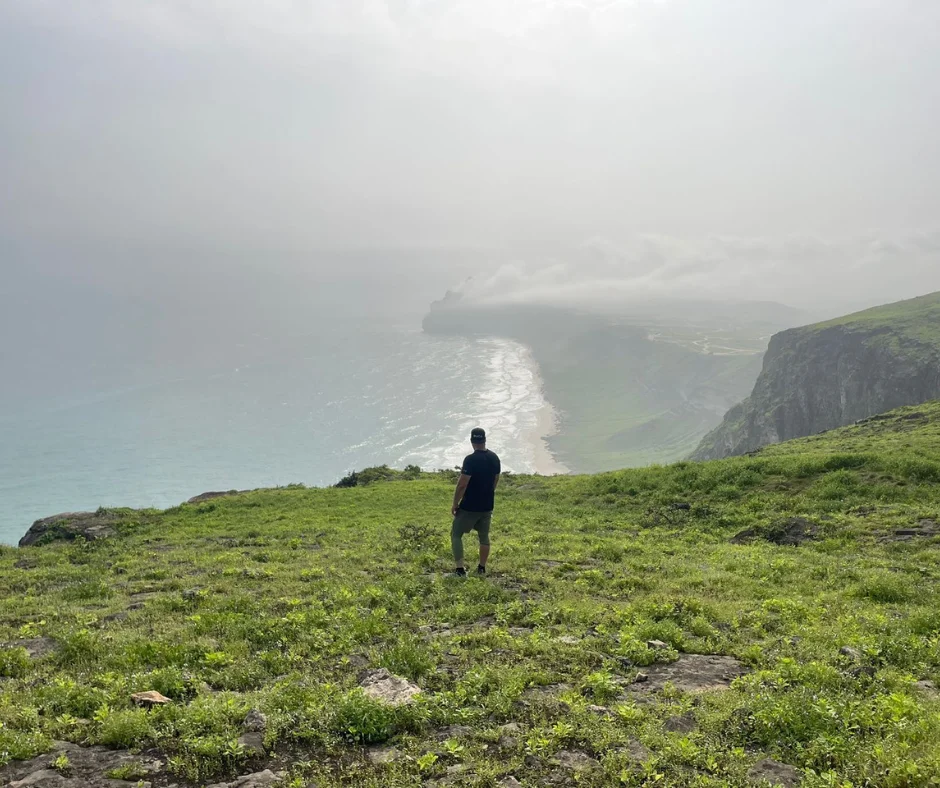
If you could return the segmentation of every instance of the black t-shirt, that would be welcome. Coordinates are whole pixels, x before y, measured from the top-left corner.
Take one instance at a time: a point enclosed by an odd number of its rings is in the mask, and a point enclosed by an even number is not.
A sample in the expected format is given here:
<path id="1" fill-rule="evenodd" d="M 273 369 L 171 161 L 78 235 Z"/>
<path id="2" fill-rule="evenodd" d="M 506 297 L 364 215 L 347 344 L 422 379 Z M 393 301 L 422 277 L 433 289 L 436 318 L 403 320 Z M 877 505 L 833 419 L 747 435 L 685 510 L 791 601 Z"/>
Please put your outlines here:
<path id="1" fill-rule="evenodd" d="M 501 472 L 501 464 L 497 455 L 489 450 L 478 450 L 467 456 L 462 464 L 462 473 L 471 477 L 460 508 L 472 512 L 489 512 L 494 509 L 495 499 L 495 479 Z"/>

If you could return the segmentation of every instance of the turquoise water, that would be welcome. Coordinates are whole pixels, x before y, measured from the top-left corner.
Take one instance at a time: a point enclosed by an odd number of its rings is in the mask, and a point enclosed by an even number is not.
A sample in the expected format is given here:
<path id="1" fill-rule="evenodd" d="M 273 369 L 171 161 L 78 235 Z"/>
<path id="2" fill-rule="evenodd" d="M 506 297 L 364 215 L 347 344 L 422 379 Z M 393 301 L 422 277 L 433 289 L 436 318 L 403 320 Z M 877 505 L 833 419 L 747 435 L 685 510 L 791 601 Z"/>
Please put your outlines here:
<path id="1" fill-rule="evenodd" d="M 468 430 L 479 422 L 488 427 L 507 468 L 518 471 L 534 470 L 533 430 L 537 412 L 544 404 L 526 349 L 508 340 L 430 337 L 421 332 L 419 310 L 407 316 L 343 315 L 335 311 L 306 314 L 282 332 L 244 312 L 241 331 L 211 332 L 189 324 L 182 335 L 148 340 L 148 353 L 142 352 L 141 326 L 152 327 L 155 318 L 126 323 L 136 353 L 129 357 L 94 341 L 68 344 L 68 354 L 57 357 L 50 351 L 5 359 L 8 381 L 0 417 L 0 543 L 15 543 L 35 519 L 60 512 L 93 509 L 99 506 L 169 507 L 206 490 L 301 484 L 321 486 L 332 483 L 351 470 L 385 462 L 397 467 L 412 463 L 428 468 L 454 467 L 467 451 Z"/>

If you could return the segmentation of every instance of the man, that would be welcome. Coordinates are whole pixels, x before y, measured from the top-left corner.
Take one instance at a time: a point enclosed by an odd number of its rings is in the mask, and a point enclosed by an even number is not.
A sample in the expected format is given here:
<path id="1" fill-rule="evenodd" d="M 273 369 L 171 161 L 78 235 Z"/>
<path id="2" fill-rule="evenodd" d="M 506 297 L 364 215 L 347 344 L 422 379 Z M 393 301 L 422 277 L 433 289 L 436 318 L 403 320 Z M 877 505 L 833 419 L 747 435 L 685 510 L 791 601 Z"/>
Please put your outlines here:
<path id="1" fill-rule="evenodd" d="M 486 434 L 482 428 L 474 428 L 471 432 L 471 444 L 474 451 L 464 459 L 453 502 L 452 513 L 454 517 L 451 534 L 452 548 L 456 564 L 456 576 L 466 577 L 463 554 L 463 536 L 473 530 L 477 530 L 479 541 L 479 564 L 477 570 L 478 576 L 486 576 L 486 564 L 490 550 L 489 532 L 495 499 L 495 491 L 499 481 L 501 466 L 498 455 L 486 448 Z"/>

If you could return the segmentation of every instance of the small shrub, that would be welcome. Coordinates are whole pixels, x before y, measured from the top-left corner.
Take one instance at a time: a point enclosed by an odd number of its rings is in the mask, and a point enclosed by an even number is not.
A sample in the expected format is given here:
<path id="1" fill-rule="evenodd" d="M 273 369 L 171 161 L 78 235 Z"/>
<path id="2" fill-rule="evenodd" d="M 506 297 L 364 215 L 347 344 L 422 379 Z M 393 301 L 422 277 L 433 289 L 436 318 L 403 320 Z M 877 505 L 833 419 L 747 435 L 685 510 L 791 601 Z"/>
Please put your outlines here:
<path id="1" fill-rule="evenodd" d="M 582 693 L 600 703 L 604 703 L 617 697 L 620 693 L 620 689 L 619 685 L 615 683 L 611 674 L 605 671 L 600 671 L 587 675 L 582 682 Z"/>
<path id="2" fill-rule="evenodd" d="M 25 649 L 18 647 L 12 648 L 0 649 L 0 677 L 7 678 L 22 678 L 29 672 L 30 664 L 30 659 Z"/>
<path id="3" fill-rule="evenodd" d="M 396 722 L 395 713 L 393 709 L 370 698 L 360 689 L 356 689 L 344 696 L 337 705 L 333 719 L 333 730 L 340 735 L 352 741 L 364 744 L 382 742 L 390 738 L 396 731 Z"/>
<path id="4" fill-rule="evenodd" d="M 98 743 L 115 748 L 128 749 L 141 745 L 152 738 L 153 733 L 148 713 L 145 709 L 113 710 L 106 706 L 98 710 L 94 715 L 94 719 L 98 724 L 98 731 L 95 738 Z"/>
<path id="5" fill-rule="evenodd" d="M 67 753 L 61 753 L 52 760 L 51 767 L 60 774 L 65 776 L 69 776 L 71 772 L 71 765 Z"/>

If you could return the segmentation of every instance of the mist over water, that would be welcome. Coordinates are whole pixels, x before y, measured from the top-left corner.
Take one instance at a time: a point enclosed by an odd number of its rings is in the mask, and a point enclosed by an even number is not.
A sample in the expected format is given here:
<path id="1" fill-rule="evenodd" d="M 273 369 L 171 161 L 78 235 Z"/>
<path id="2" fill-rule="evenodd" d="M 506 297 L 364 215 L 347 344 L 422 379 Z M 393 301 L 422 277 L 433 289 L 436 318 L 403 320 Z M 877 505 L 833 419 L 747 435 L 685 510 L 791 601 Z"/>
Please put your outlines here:
<path id="1" fill-rule="evenodd" d="M 300 483 L 319 486 L 334 483 L 348 471 L 386 462 L 396 468 L 415 463 L 426 469 L 455 467 L 468 451 L 469 429 L 484 424 L 507 469 L 522 472 L 535 470 L 538 416 L 545 403 L 528 349 L 510 340 L 433 337 L 420 332 L 422 293 L 381 310 L 383 282 L 358 286 L 358 301 L 349 302 L 335 286 L 306 291 L 307 308 L 289 318 L 297 322 L 272 329 L 261 306 L 245 299 L 232 304 L 241 328 L 224 337 L 188 326 L 185 347 L 172 340 L 176 353 L 132 339 L 140 354 L 134 364 L 121 365 L 110 347 L 97 342 L 59 342 L 45 349 L 47 365 L 67 343 L 69 372 L 52 385 L 23 379 L 29 364 L 7 356 L 6 372 L 26 387 L 13 404 L 13 387 L 5 388 L 6 405 L 0 414 L 0 543 L 15 543 L 35 519 L 60 512 L 105 506 L 168 507 L 209 489 L 251 488 Z M 123 334 L 140 331 L 142 325 L 128 320 Z M 330 308 L 329 302 L 339 299 L 345 308 Z M 74 355 L 84 345 L 83 358 Z"/>

